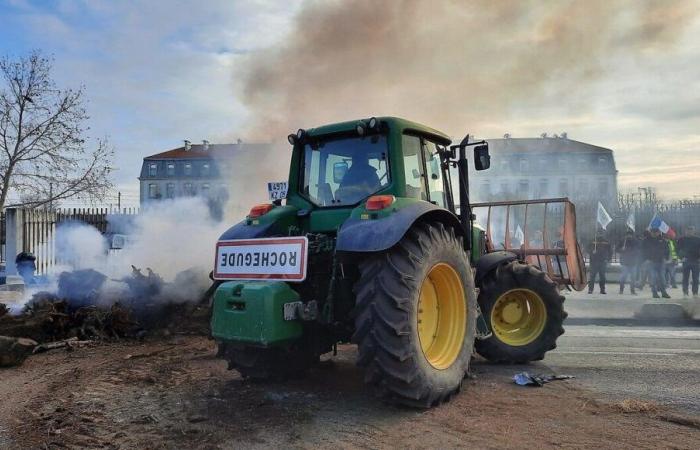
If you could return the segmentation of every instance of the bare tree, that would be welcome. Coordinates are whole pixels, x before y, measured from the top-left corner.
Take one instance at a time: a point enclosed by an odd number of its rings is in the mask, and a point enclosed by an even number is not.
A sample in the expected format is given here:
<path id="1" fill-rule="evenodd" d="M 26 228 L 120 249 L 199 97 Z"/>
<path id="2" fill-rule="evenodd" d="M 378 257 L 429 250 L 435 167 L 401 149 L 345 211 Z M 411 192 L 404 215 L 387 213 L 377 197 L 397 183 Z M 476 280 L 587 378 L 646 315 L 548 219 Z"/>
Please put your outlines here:
<path id="1" fill-rule="evenodd" d="M 86 149 L 87 114 L 83 105 L 83 88 L 59 90 L 51 77 L 52 61 L 36 51 L 26 56 L 13 60 L 8 57 L 0 58 L 0 210 L 10 203 L 14 206 L 26 206 L 37 207 L 73 197 L 91 200 L 100 200 L 112 186 L 109 175 L 113 152 L 105 140 L 97 141 L 94 149 Z"/>

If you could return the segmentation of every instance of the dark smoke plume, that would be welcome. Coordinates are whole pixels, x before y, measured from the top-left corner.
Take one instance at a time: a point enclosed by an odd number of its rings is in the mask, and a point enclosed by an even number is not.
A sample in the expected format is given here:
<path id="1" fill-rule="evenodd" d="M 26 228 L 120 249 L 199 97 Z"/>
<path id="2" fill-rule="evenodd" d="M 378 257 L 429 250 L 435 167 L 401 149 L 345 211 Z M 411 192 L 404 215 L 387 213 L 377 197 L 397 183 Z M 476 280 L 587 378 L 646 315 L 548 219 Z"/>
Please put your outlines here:
<path id="1" fill-rule="evenodd" d="M 346 119 L 386 114 L 403 116 L 434 125 L 457 136 L 467 129 L 492 132 L 504 127 L 499 124 L 517 109 L 552 106 L 579 111 L 586 106 L 586 88 L 606 73 L 606 62 L 620 56 L 653 57 L 675 43 L 698 12 L 697 4 L 689 1 L 619 1 L 601 0 L 544 2 L 475 0 L 435 1 L 402 0 L 388 1 L 359 0 L 306 2 L 298 13 L 290 34 L 279 46 L 251 55 L 237 74 L 243 100 L 252 112 L 248 133 L 250 139 L 280 139 L 294 129 Z"/>

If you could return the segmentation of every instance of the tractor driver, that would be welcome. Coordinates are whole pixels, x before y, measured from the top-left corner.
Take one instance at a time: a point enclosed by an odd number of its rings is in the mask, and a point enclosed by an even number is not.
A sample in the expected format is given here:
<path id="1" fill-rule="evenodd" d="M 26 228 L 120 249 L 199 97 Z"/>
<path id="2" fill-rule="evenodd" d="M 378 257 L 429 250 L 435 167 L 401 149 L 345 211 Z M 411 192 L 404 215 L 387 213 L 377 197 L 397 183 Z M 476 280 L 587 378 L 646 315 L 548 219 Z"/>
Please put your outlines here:
<path id="1" fill-rule="evenodd" d="M 336 201 L 342 204 L 352 204 L 358 202 L 379 189 L 381 183 L 377 174 L 377 169 L 369 164 L 369 156 L 365 153 L 360 153 L 353 157 L 352 164 L 343 178 L 335 195 Z"/>

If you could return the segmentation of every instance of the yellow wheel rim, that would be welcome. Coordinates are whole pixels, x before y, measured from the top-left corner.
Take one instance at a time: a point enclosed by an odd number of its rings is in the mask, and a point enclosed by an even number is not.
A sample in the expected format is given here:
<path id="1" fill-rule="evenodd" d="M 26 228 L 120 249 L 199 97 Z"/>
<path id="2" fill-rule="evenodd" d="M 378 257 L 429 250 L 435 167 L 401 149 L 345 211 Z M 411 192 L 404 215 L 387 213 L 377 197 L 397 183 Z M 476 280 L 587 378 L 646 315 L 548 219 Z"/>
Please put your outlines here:
<path id="1" fill-rule="evenodd" d="M 545 304 L 539 295 L 533 291 L 526 289 L 512 289 L 501 295 L 497 300 L 491 312 L 491 319 L 492 331 L 498 339 L 508 345 L 515 346 L 525 346 L 538 338 L 544 329 L 547 318 L 547 314 Z"/>
<path id="2" fill-rule="evenodd" d="M 444 263 L 439 263 L 432 267 L 422 284 L 419 295 L 417 319 L 418 336 L 423 353 L 430 364 L 437 369 L 446 369 L 454 363 L 461 351 L 466 331 L 467 317 L 464 289 L 458 273 L 450 266 Z"/>

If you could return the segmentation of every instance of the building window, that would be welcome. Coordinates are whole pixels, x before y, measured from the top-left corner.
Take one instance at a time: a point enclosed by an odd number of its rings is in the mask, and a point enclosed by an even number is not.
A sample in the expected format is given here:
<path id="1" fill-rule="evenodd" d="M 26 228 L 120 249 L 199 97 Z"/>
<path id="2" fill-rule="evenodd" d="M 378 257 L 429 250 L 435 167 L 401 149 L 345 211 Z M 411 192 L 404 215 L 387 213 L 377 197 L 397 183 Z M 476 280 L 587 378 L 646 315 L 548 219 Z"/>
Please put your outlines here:
<path id="1" fill-rule="evenodd" d="M 521 173 L 525 173 L 528 172 L 529 168 L 528 160 L 525 158 L 520 158 L 519 161 L 519 169 Z"/>
<path id="2" fill-rule="evenodd" d="M 527 180 L 520 180 L 518 184 L 518 188 L 519 192 L 518 193 L 520 197 L 528 197 L 529 195 L 529 181 Z"/>
<path id="3" fill-rule="evenodd" d="M 191 176 L 192 174 L 192 164 L 189 162 L 188 162 L 184 164 L 184 175 L 187 176 Z"/>
<path id="4" fill-rule="evenodd" d="M 167 183 L 166 188 L 166 198 L 172 199 L 175 195 L 175 184 L 173 183 Z"/>
<path id="5" fill-rule="evenodd" d="M 228 197 L 228 189 L 227 185 L 223 184 L 219 185 L 216 195 L 218 201 L 225 201 Z"/>
<path id="6" fill-rule="evenodd" d="M 158 184 L 152 183 L 148 185 L 148 195 L 150 199 L 155 199 L 159 197 L 158 186 Z"/>
<path id="7" fill-rule="evenodd" d="M 502 171 L 506 171 L 510 170 L 510 167 L 508 159 L 504 157 L 500 162 L 500 167 Z"/>
<path id="8" fill-rule="evenodd" d="M 509 184 L 507 181 L 503 181 L 500 185 L 500 194 L 505 195 L 509 193 Z"/>
<path id="9" fill-rule="evenodd" d="M 174 176 L 175 174 L 175 163 L 173 162 L 168 162 L 166 166 L 166 172 L 167 176 Z"/>
<path id="10" fill-rule="evenodd" d="M 149 166 L 149 170 L 148 172 L 150 177 L 155 177 L 157 174 L 157 164 L 155 163 L 150 163 Z"/>
<path id="11" fill-rule="evenodd" d="M 203 163 L 201 169 L 201 175 L 204 176 L 209 176 L 210 174 L 210 164 L 208 163 Z"/>
<path id="12" fill-rule="evenodd" d="M 210 189 L 210 185 L 207 183 L 205 183 L 201 185 L 201 187 L 200 192 L 203 197 L 209 197 Z"/>
<path id="13" fill-rule="evenodd" d="M 188 195 L 190 196 L 194 195 L 194 191 L 192 183 L 188 182 L 187 182 L 183 184 L 183 191 L 184 195 Z"/>
<path id="14" fill-rule="evenodd" d="M 604 156 L 600 156 L 598 159 L 598 164 L 600 168 L 606 168 L 607 166 L 607 158 Z"/>
<path id="15" fill-rule="evenodd" d="M 600 179 L 598 185 L 598 190 L 599 196 L 606 197 L 608 194 L 608 180 L 606 179 Z"/>
<path id="16" fill-rule="evenodd" d="M 586 196 L 589 192 L 589 185 L 588 180 L 583 179 L 585 180 L 580 180 L 579 185 L 578 194 L 581 196 Z"/>
<path id="17" fill-rule="evenodd" d="M 568 196 L 569 194 L 568 180 L 566 179 L 560 179 L 559 184 L 559 194 L 564 197 Z"/>
<path id="18" fill-rule="evenodd" d="M 557 162 L 558 162 L 558 169 L 559 171 L 563 171 L 566 170 L 566 160 L 563 158 L 559 158 Z"/>
<path id="19" fill-rule="evenodd" d="M 548 184 L 548 179 L 544 178 L 540 180 L 539 185 L 539 196 L 546 196 L 548 192 L 549 188 Z"/>

